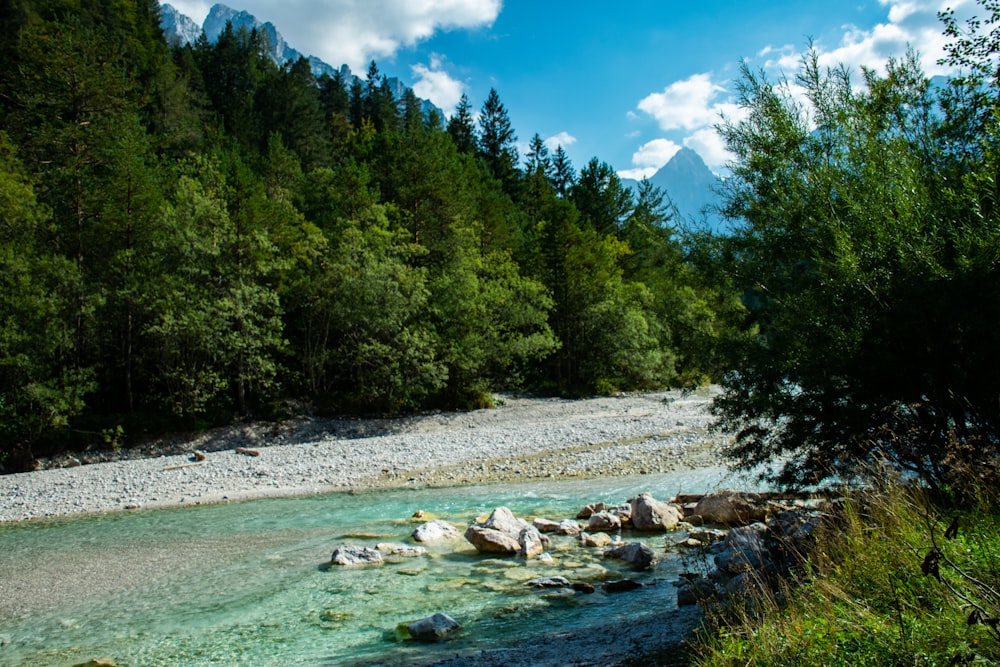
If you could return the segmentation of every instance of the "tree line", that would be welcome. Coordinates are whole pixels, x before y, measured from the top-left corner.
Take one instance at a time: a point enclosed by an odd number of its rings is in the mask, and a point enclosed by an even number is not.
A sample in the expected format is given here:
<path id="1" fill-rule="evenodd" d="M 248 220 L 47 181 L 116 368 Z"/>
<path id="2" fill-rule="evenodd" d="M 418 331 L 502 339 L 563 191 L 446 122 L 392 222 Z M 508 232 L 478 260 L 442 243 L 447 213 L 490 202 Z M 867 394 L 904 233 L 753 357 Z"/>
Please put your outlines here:
<path id="1" fill-rule="evenodd" d="M 225 422 L 234 418 L 280 416 L 291 401 L 306 401 L 322 412 L 382 414 L 428 408 L 464 408 L 487 404 L 493 391 L 519 389 L 577 395 L 702 382 L 720 367 L 715 342 L 738 300 L 702 279 L 679 237 L 664 193 L 645 182 L 635 194 L 597 157 L 576 171 L 561 146 L 551 151 L 536 133 L 522 161 L 506 108 L 493 89 L 476 119 L 466 97 L 449 120 L 425 109 L 410 90 L 398 100 L 373 61 L 364 81 L 314 76 L 306 59 L 277 65 L 268 56 L 265 34 L 227 27 L 215 42 L 171 47 L 162 37 L 156 0 L 110 3 L 89 0 L 16 0 L 0 10 L 0 301 L 0 464 L 9 470 L 29 466 L 35 456 L 67 448 L 134 442 L 146 433 Z"/>

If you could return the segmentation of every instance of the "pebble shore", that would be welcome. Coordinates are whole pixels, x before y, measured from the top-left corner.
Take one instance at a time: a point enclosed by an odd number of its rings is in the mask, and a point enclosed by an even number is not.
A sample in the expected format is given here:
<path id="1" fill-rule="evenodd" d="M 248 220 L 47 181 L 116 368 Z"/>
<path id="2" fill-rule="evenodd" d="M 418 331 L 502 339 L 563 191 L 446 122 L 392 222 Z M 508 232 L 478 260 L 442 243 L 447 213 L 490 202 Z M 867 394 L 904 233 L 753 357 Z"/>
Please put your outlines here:
<path id="1" fill-rule="evenodd" d="M 326 492 L 409 486 L 444 486 L 513 480 L 643 474 L 716 465 L 723 439 L 708 429 L 712 419 L 708 411 L 715 387 L 692 392 L 665 391 L 576 400 L 499 395 L 496 408 L 460 413 L 436 413 L 396 419 L 298 419 L 281 425 L 253 424 L 215 430 L 159 450 L 180 452 L 162 456 L 147 448 L 142 459 L 99 454 L 91 458 L 120 458 L 86 465 L 70 458 L 60 463 L 68 466 L 0 476 L 0 522 L 35 518 Z"/>

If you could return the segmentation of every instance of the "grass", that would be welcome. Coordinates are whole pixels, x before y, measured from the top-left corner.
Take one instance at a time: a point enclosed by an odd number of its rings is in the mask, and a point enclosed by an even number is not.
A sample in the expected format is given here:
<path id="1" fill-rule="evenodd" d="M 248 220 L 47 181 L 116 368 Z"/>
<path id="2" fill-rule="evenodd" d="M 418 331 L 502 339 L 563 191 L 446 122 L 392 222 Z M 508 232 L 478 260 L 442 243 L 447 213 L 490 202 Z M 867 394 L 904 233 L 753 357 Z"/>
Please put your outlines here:
<path id="1" fill-rule="evenodd" d="M 820 529 L 815 549 L 808 554 L 797 585 L 776 593 L 758 592 L 748 604 L 709 613 L 710 623 L 694 648 L 694 663 L 703 667 L 911 665 L 915 666 L 1000 665 L 1000 634 L 996 628 L 1000 612 L 1000 510 L 985 505 L 959 512 L 947 504 L 932 502 L 922 490 L 896 481 L 882 482 L 862 491 L 851 491 Z"/>

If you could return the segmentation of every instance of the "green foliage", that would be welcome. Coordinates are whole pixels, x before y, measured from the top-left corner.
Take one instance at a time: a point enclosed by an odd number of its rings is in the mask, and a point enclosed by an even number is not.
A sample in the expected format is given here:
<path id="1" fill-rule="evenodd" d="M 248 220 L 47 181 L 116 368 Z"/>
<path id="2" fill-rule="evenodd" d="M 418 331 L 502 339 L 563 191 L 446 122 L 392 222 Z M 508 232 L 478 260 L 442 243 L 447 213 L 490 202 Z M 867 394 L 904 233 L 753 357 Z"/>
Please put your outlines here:
<path id="1" fill-rule="evenodd" d="M 679 351 L 685 329 L 714 330 L 709 289 L 697 282 L 653 197 L 633 201 L 609 165 L 594 159 L 578 178 L 561 146 L 551 154 L 536 133 L 522 171 L 509 114 L 492 90 L 477 120 L 466 97 L 446 126 L 410 93 L 397 100 L 374 61 L 364 82 L 313 76 L 306 60 L 277 65 L 267 55 L 265 34 L 227 27 L 216 42 L 171 48 L 163 41 L 154 0 L 106 4 L 73 0 L 23 0 L 0 13 L 0 251 L 0 453 L 9 468 L 26 467 L 43 447 L 131 444 L 146 431 L 272 414 L 284 398 L 304 399 L 331 410 L 381 412 L 490 405 L 495 391 L 513 388 L 575 394 L 651 387 L 678 380 L 678 362 L 688 377 L 705 377 L 698 366 L 711 353 Z"/>
<path id="2" fill-rule="evenodd" d="M 981 159 L 951 151 L 928 84 L 912 57 L 889 63 L 885 77 L 866 70 L 864 89 L 855 88 L 846 70 L 824 70 L 813 52 L 805 57 L 798 81 L 810 99 L 809 112 L 794 101 L 788 90 L 746 70 L 739 90 L 747 118 L 721 128 L 736 159 L 726 192 L 728 216 L 741 221 L 723 256 L 731 279 L 743 293 L 748 334 L 734 350 L 724 396 L 716 405 L 723 425 L 738 435 L 730 454 L 741 467 L 784 460 L 778 480 L 787 484 L 808 482 L 851 469 L 884 453 L 933 484 L 943 484 L 954 467 L 995 457 L 1000 415 L 1000 380 L 992 370 L 1000 366 L 1000 341 L 995 323 L 1000 315 L 1000 229 L 992 203 L 997 151 L 989 128 L 978 137 Z"/>
<path id="3" fill-rule="evenodd" d="M 985 665 L 1000 662 L 1000 636 L 992 625 L 1000 613 L 1000 516 L 989 510 L 977 510 L 955 516 L 953 509 L 932 504 L 917 488 L 885 481 L 881 472 L 873 489 L 853 492 L 826 520 L 799 584 L 776 597 L 761 593 L 747 607 L 756 611 L 749 614 L 736 609 L 717 618 L 716 630 L 701 637 L 696 664 L 706 667 L 757 665 Z M 947 530 L 954 525 L 957 536 Z"/>

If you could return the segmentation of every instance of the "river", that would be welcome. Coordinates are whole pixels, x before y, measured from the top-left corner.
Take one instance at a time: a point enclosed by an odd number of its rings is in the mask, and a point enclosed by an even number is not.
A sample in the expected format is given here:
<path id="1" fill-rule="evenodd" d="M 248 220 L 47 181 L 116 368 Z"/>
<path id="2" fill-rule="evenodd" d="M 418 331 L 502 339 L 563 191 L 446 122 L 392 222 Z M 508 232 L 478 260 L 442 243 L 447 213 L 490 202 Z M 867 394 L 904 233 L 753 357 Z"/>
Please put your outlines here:
<path id="1" fill-rule="evenodd" d="M 120 665 L 351 665 L 359 663 L 401 664 L 514 643 L 520 639 L 552 628 L 567 629 L 614 621 L 643 610 L 675 606 L 675 589 L 671 584 L 685 564 L 664 549 L 677 535 L 624 535 L 625 540 L 641 539 L 663 555 L 656 568 L 638 573 L 566 537 L 553 540 L 551 564 L 481 557 L 466 542 L 431 547 L 428 555 L 369 569 L 345 569 L 326 565 L 336 545 L 410 541 L 414 511 L 422 510 L 461 527 L 497 506 L 508 506 L 520 517 L 572 518 L 584 504 L 601 501 L 616 505 L 645 490 L 660 498 L 707 491 L 719 486 L 726 472 L 716 468 L 634 477 L 321 495 L 0 524 L 0 664 L 70 666 L 98 657 Z M 396 625 L 438 612 L 446 612 L 464 625 L 459 638 L 436 646 L 396 641 Z M 595 584 L 628 576 L 647 585 L 626 594 L 576 593 L 567 590 L 539 591 L 525 581 L 549 574 Z"/>

